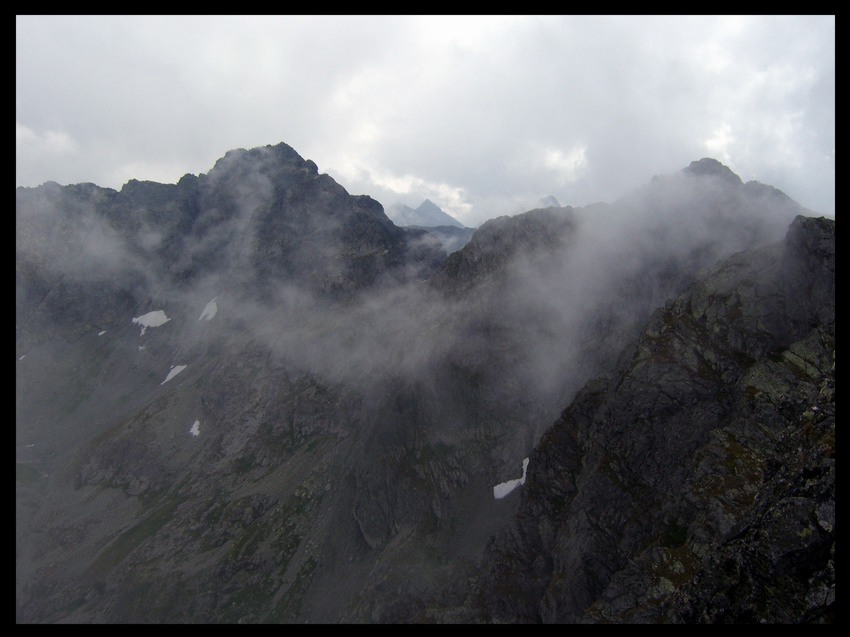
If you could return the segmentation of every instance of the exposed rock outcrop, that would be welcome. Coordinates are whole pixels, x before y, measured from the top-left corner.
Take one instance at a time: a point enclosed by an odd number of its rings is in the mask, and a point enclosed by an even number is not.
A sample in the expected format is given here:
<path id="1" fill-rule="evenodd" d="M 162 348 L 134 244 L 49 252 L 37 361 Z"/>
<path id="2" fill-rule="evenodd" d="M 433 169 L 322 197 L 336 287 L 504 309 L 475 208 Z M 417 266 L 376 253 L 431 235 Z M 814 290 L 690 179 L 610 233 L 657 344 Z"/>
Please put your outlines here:
<path id="1" fill-rule="evenodd" d="M 831 621 L 835 616 L 834 518 L 835 504 L 834 333 L 834 220 L 797 217 L 783 242 L 731 257 L 682 296 L 659 310 L 637 342 L 627 350 L 614 373 L 585 387 L 533 451 L 516 525 L 493 540 L 473 604 L 481 610 L 479 620 L 503 622 L 776 622 Z"/>

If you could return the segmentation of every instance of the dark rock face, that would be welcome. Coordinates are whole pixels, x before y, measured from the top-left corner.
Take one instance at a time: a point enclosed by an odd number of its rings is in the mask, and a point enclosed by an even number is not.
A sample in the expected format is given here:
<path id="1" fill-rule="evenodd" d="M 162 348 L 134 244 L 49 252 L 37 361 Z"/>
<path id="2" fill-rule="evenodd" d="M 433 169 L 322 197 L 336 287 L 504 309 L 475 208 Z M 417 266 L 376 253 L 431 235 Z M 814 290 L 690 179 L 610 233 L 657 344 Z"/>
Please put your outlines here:
<path id="1" fill-rule="evenodd" d="M 627 351 L 611 376 L 588 385 L 546 434 L 533 454 L 515 527 L 492 540 L 476 600 L 483 620 L 503 622 L 793 622 L 834 620 L 834 435 L 834 221 L 799 217 L 792 223 L 784 242 L 731 257 L 682 296 L 658 311 L 636 344 Z"/>
<path id="2" fill-rule="evenodd" d="M 834 222 L 801 217 L 801 208 L 770 186 L 688 171 L 662 178 L 611 205 L 536 210 L 486 223 L 461 250 L 449 256 L 432 228 L 397 228 L 369 197 L 353 197 L 286 144 L 230 152 L 206 175 L 186 175 L 175 185 L 130 181 L 120 192 L 82 183 L 16 191 L 16 617 L 19 622 L 319 622 L 676 620 L 746 618 L 707 601 L 729 591 L 730 577 L 741 583 L 733 596 L 741 609 L 773 580 L 811 562 L 810 584 L 785 582 L 805 599 L 829 599 L 833 509 L 830 500 L 829 438 L 834 330 Z M 503 500 L 494 499 L 493 485 L 515 477 L 530 454 L 529 481 Z M 816 520 L 794 545 L 784 510 Z M 784 604 L 789 614 L 812 621 L 830 619 L 828 601 L 820 610 Z M 669 565 L 657 605 L 642 598 L 661 564 Z M 170 320 L 145 332 L 130 318 L 163 310 Z M 809 405 L 812 427 L 791 427 Z M 812 447 L 813 452 L 789 461 L 785 451 Z M 202 318 L 216 301 L 215 319 Z"/>
<path id="3" fill-rule="evenodd" d="M 432 282 L 436 287 L 455 293 L 461 293 L 468 290 L 485 279 L 499 276 L 517 255 L 552 251 L 565 247 L 574 235 L 576 223 L 570 208 L 559 210 L 549 208 L 535 210 L 511 217 L 500 217 L 486 222 L 480 226 L 466 246 L 461 251 L 451 254 L 441 271 L 436 274 Z"/>
<path id="4" fill-rule="evenodd" d="M 693 161 L 685 170 L 686 173 L 701 176 L 710 176 L 725 180 L 734 185 L 742 185 L 742 180 L 728 168 L 715 159 L 709 158 L 704 158 L 697 161 Z"/>
<path id="5" fill-rule="evenodd" d="M 201 274 L 208 276 L 215 273 L 224 278 L 265 291 L 282 281 L 295 282 L 311 291 L 335 297 L 346 297 L 385 278 L 393 280 L 427 276 L 441 257 L 439 250 L 416 245 L 416 259 L 411 258 L 408 235 L 385 216 L 379 203 L 365 196 L 351 196 L 329 176 L 318 174 L 315 163 L 303 160 L 290 146 L 282 144 L 249 150 L 229 151 L 206 176 L 185 175 L 176 186 L 131 180 L 118 192 L 89 184 L 61 187 L 56 184 L 17 190 L 17 259 L 24 269 L 30 254 L 46 255 L 63 268 L 70 257 L 93 253 L 88 244 L 94 231 L 101 235 L 100 257 L 107 272 L 97 272 L 98 263 L 73 263 L 88 270 L 86 278 L 113 281 L 116 270 L 144 271 L 148 294 L 157 292 L 156 282 L 187 287 Z M 138 292 L 140 282 L 132 280 L 124 287 Z"/>

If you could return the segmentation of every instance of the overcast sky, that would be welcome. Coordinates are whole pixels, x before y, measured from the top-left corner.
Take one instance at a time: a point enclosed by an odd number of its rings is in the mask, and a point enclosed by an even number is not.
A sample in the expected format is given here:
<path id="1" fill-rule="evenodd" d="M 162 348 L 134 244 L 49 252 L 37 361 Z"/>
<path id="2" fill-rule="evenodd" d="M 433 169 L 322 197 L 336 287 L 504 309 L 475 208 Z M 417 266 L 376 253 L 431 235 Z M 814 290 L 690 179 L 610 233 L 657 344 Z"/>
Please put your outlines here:
<path id="1" fill-rule="evenodd" d="M 468 226 L 533 207 L 548 194 L 573 207 L 615 199 L 659 174 L 674 173 L 700 157 L 716 157 L 743 178 L 773 185 L 815 212 L 835 217 L 835 16 L 84 16 L 16 16 L 16 185 L 89 182 L 118 189 L 130 178 L 173 183 L 186 173 L 205 173 L 228 150 L 285 142 L 354 194 L 368 194 L 387 206 L 399 202 L 416 207 L 427 197 Z"/>

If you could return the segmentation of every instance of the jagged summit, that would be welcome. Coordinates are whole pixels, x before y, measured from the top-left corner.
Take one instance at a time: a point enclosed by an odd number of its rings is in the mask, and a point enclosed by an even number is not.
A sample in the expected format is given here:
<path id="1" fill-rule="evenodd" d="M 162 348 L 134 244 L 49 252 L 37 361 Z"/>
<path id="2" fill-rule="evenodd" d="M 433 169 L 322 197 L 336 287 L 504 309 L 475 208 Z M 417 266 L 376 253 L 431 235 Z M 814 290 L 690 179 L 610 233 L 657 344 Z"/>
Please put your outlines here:
<path id="1" fill-rule="evenodd" d="M 691 162 L 689 166 L 682 171 L 687 174 L 691 174 L 701 176 L 714 176 L 739 184 L 743 183 L 739 176 L 735 174 L 732 170 L 717 160 L 712 158 L 701 158 L 703 159 Z"/>
<path id="2" fill-rule="evenodd" d="M 91 225 L 110 237 L 109 251 L 125 251 L 147 260 L 154 278 L 173 284 L 189 285 L 195 280 L 216 274 L 242 286 L 270 288 L 287 281 L 330 295 L 348 295 L 385 277 L 425 276 L 441 257 L 439 246 L 425 246 L 406 230 L 393 225 L 378 202 L 366 195 L 352 196 L 329 175 L 319 173 L 315 163 L 304 159 L 286 143 L 228 151 L 207 174 L 183 176 L 176 185 L 130 179 L 119 192 L 91 185 L 51 186 L 16 191 L 19 211 L 32 211 L 38 214 L 19 214 L 19 239 L 39 234 L 59 237 L 45 226 L 78 208 Z M 68 251 L 57 243 L 56 254 Z M 28 230 L 33 223 L 39 227 L 38 233 Z M 78 237 L 64 237 L 73 245 Z"/>
<path id="3" fill-rule="evenodd" d="M 250 149 L 240 148 L 227 151 L 224 156 L 217 160 L 212 170 L 222 168 L 233 162 L 241 162 L 247 159 L 267 161 L 272 160 L 276 163 L 300 167 L 314 167 L 315 163 L 311 161 L 312 166 L 306 165 L 303 157 L 288 144 L 281 142 L 277 144 L 255 147 Z"/>

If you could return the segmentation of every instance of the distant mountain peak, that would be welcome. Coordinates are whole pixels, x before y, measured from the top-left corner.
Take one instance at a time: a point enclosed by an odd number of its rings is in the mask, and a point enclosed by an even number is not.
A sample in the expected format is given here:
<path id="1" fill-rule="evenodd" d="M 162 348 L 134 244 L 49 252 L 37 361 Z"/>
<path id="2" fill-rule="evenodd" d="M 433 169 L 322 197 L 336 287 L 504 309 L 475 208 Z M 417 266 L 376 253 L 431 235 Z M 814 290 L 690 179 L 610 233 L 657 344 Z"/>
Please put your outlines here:
<path id="1" fill-rule="evenodd" d="M 429 199 L 426 198 L 417 208 L 416 210 L 422 212 L 431 212 L 435 211 L 444 212 L 436 204 Z"/>
<path id="2" fill-rule="evenodd" d="M 425 199 L 416 209 L 399 203 L 389 206 L 386 211 L 387 216 L 398 226 L 412 226 L 429 227 L 450 226 L 465 228 L 463 224 L 453 217 L 445 212 L 437 205 L 429 199 Z"/>

